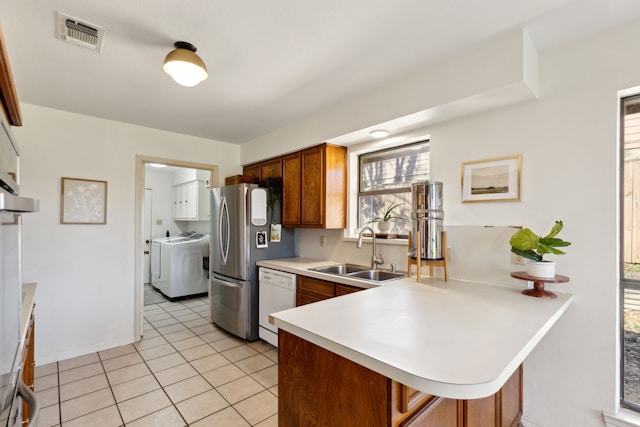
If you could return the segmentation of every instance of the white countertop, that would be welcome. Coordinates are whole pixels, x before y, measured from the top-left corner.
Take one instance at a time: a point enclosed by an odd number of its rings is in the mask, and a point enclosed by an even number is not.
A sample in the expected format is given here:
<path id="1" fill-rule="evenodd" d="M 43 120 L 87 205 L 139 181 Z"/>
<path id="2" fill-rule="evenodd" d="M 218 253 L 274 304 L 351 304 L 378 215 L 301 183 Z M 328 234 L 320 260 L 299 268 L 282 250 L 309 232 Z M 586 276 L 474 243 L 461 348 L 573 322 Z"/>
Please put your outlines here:
<path id="1" fill-rule="evenodd" d="M 296 274 L 302 274 L 305 276 L 323 280 L 333 281 L 331 282 L 350 285 L 363 288 L 371 288 L 380 286 L 380 284 L 374 283 L 366 280 L 313 271 L 307 269 L 324 266 L 342 264 L 341 262 L 317 260 L 318 259 L 295 257 L 297 258 L 289 258 L 257 261 L 256 265 Z"/>
<path id="2" fill-rule="evenodd" d="M 496 393 L 572 302 L 573 296 L 557 292 L 557 299 L 542 299 L 525 296 L 517 289 L 451 280 L 446 283 L 440 279 L 424 279 L 418 284 L 414 279 L 397 280 L 363 291 L 279 312 L 273 314 L 276 326 L 404 384 L 430 394 L 457 399 L 470 399 L 488 396 Z M 305 270 L 311 266 L 327 265 L 331 262 L 298 258 L 280 260 L 260 261 L 258 265 L 332 281 L 344 283 L 340 277 Z"/>

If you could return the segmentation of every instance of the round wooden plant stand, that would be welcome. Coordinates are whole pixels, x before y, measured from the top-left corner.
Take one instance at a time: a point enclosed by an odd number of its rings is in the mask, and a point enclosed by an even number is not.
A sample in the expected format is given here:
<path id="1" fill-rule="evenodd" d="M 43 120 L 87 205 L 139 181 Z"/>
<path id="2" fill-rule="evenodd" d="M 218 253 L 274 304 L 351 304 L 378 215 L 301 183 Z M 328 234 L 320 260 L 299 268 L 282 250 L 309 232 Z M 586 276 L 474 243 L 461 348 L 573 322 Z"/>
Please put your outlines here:
<path id="1" fill-rule="evenodd" d="M 561 275 L 555 275 L 555 277 L 545 278 L 530 276 L 522 270 L 521 272 L 512 272 L 511 276 L 517 279 L 531 281 L 535 284 L 533 289 L 526 289 L 521 292 L 524 294 L 530 296 L 541 298 L 557 298 L 556 294 L 550 291 L 544 289 L 546 283 L 564 283 L 569 281 L 569 277 Z"/>

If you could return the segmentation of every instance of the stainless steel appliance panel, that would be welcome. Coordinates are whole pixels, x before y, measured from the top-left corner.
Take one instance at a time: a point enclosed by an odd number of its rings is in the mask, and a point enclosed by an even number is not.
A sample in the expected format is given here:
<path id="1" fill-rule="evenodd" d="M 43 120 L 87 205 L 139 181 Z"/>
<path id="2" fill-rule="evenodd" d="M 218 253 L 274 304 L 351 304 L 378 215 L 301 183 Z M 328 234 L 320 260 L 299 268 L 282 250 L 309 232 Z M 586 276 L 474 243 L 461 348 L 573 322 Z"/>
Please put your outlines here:
<path id="1" fill-rule="evenodd" d="M 252 285 L 250 281 L 236 280 L 219 275 L 211 274 L 210 279 L 210 287 L 209 292 L 211 303 L 211 320 L 217 325 L 229 332 L 239 337 L 252 340 L 257 339 L 253 335 L 251 324 L 255 321 L 252 314 L 252 297 L 254 293 L 251 289 Z"/>
<path id="2" fill-rule="evenodd" d="M 220 274 L 238 279 L 249 280 L 248 258 L 249 244 L 248 232 L 249 234 L 248 209 L 250 189 L 258 186 L 252 184 L 242 184 L 216 188 L 211 191 L 211 217 L 210 270 Z"/>
<path id="3" fill-rule="evenodd" d="M 443 258 L 442 237 L 444 213 L 442 206 L 442 193 L 443 185 L 441 182 L 429 181 L 424 181 L 412 184 L 413 235 L 417 236 L 417 230 L 418 222 L 420 222 L 421 257 L 424 259 L 438 260 Z M 416 256 L 416 240 L 414 237 L 411 252 L 412 256 Z"/>
<path id="4" fill-rule="evenodd" d="M 211 190 L 211 225 L 209 267 L 210 271 L 210 308 L 212 321 L 224 329 L 240 337 L 250 341 L 258 339 L 258 307 L 259 297 L 257 260 L 292 257 L 296 255 L 295 230 L 282 228 L 279 242 L 268 241 L 267 246 L 257 245 L 257 234 L 264 233 L 268 237 L 271 224 L 267 222 L 265 189 L 261 188 L 254 184 L 237 184 Z"/>

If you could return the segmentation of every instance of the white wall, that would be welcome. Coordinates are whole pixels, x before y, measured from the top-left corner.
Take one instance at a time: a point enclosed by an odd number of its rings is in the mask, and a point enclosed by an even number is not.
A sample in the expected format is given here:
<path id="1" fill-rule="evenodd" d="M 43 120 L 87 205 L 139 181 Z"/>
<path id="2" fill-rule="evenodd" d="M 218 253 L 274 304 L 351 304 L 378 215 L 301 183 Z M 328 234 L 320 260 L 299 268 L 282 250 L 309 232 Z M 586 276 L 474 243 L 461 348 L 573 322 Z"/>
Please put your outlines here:
<path id="1" fill-rule="evenodd" d="M 152 189 L 151 218 L 151 238 L 154 239 L 161 237 L 165 237 L 167 230 L 172 237 L 183 232 L 177 223 L 173 220 L 172 207 L 173 203 L 172 198 L 171 185 L 172 175 L 168 173 L 151 170 L 145 171 L 145 189 Z M 163 224 L 156 224 L 159 220 Z"/>
<path id="2" fill-rule="evenodd" d="M 640 59 L 634 41 L 640 39 L 640 21 L 614 30 L 540 53 L 540 99 L 498 110 L 430 126 L 423 131 L 431 136 L 431 172 L 433 180 L 444 181 L 445 224 L 458 232 L 457 241 L 464 242 L 464 227 L 488 225 L 524 225 L 543 233 L 558 219 L 565 221 L 564 239 L 574 242 L 565 255 L 557 258 L 559 273 L 570 277 L 570 283 L 550 286 L 554 290 L 573 293 L 576 301 L 526 360 L 524 376 L 524 421 L 526 426 L 561 427 L 604 426 L 602 411 L 615 412 L 619 396 L 616 367 L 619 359 L 618 310 L 619 299 L 618 254 L 618 91 L 640 86 Z M 462 204 L 460 194 L 460 162 L 522 153 L 522 199 L 518 202 Z M 342 242 L 341 231 L 300 230 L 300 256 L 324 257 L 367 263 L 370 249 L 356 249 L 353 241 Z M 404 260 L 404 246 L 383 246 L 380 251 L 390 260 Z M 357 111 L 340 111 L 340 126 L 351 119 L 354 124 L 369 111 L 360 107 Z M 335 132 L 330 121 L 316 129 L 318 143 Z M 457 268 L 454 278 L 474 279 L 473 269 Z M 466 250 L 470 257 L 488 250 L 480 241 L 473 250 Z M 497 281 L 503 281 L 509 271 L 498 271 Z M 321 234 L 326 236 L 325 248 L 318 246 Z M 278 132 L 279 141 L 288 140 L 285 132 Z M 292 125 L 291 139 L 295 140 L 297 129 Z M 289 146 L 283 141 L 280 148 L 285 152 Z M 454 265 L 462 260 L 454 255 Z M 504 255 L 496 250 L 495 259 Z M 313 123 L 313 116 L 304 120 Z"/>
<path id="3" fill-rule="evenodd" d="M 25 194 L 40 199 L 41 212 L 23 217 L 23 280 L 39 282 L 36 298 L 37 308 L 36 360 L 42 364 L 128 343 L 134 341 L 134 264 L 135 156 L 139 155 L 218 165 L 219 179 L 239 173 L 239 146 L 54 110 L 22 103 L 24 126 L 13 130 L 22 152 L 22 189 Z M 59 221 L 60 197 L 60 179 L 64 176 L 108 181 L 107 225 L 61 225 Z"/>

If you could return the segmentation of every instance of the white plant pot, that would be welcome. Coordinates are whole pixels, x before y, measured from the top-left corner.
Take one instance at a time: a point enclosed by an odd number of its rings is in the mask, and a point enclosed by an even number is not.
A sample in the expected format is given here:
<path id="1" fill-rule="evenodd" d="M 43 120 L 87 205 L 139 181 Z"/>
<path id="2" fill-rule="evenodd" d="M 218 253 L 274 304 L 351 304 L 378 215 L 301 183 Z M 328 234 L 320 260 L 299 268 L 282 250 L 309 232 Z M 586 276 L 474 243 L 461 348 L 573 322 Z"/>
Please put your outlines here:
<path id="1" fill-rule="evenodd" d="M 389 221 L 387 222 L 381 221 L 377 223 L 379 231 L 383 233 L 384 233 L 388 232 L 391 227 L 391 223 Z"/>
<path id="2" fill-rule="evenodd" d="M 555 278 L 555 271 L 556 263 L 551 261 L 543 261 L 539 262 L 526 259 L 525 264 L 526 273 L 530 276 L 544 278 Z"/>

